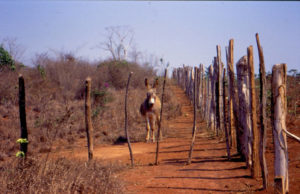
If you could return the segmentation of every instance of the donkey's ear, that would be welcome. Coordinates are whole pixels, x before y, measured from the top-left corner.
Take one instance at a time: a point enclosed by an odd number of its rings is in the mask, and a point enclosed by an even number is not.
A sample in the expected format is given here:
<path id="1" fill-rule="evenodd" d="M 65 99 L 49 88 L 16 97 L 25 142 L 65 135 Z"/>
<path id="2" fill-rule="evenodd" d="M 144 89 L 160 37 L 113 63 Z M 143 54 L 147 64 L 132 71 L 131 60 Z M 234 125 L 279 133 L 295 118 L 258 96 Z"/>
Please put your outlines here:
<path id="1" fill-rule="evenodd" d="M 153 85 L 153 88 L 157 88 L 158 84 L 159 84 L 158 79 L 157 77 Z"/>
<path id="2" fill-rule="evenodd" d="M 149 85 L 148 80 L 149 79 L 145 78 L 145 84 L 146 88 L 150 89 L 149 88 Z"/>

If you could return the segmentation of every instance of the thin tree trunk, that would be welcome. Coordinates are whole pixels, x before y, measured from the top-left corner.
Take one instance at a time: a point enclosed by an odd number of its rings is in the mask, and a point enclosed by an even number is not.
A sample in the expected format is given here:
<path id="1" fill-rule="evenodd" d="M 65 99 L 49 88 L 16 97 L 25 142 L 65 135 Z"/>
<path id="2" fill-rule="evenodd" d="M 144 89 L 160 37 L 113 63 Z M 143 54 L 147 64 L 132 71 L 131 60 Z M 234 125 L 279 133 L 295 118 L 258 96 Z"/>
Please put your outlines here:
<path id="1" fill-rule="evenodd" d="M 227 109 L 226 111 L 227 108 L 226 103 L 227 105 L 226 100 L 226 94 L 225 90 L 226 86 L 226 78 L 225 80 L 226 75 L 226 71 L 224 68 L 223 73 L 223 103 L 224 107 L 223 105 L 224 121 L 224 127 L 226 140 L 227 154 L 228 160 L 232 159 L 231 158 L 230 150 L 229 139 L 228 131 L 227 127 L 227 123 L 226 119 L 227 117 L 226 113 Z"/>
<path id="2" fill-rule="evenodd" d="M 158 135 L 156 136 L 158 136 L 157 140 L 156 153 L 155 165 L 158 165 L 159 151 L 159 145 L 161 137 L 160 134 L 161 136 L 161 127 L 163 112 L 164 96 L 166 81 L 167 73 L 167 69 L 165 69 L 164 79 L 163 86 L 161 105 L 160 118 L 158 122 L 159 123 L 158 128 L 158 133 L 157 131 Z"/>
<path id="3" fill-rule="evenodd" d="M 260 152 L 259 150 L 260 162 L 261 170 L 263 181 L 263 189 L 266 189 L 268 185 L 268 173 L 266 161 L 265 154 L 267 139 L 267 133 L 266 112 L 266 75 L 265 70 L 264 57 L 262 48 L 260 44 L 259 36 L 260 35 L 256 34 L 257 45 L 259 54 L 260 68 L 259 67 L 260 83 L 260 102 L 261 100 L 260 109 Z"/>
<path id="4" fill-rule="evenodd" d="M 196 136 L 196 98 L 195 91 L 194 94 L 193 103 L 194 111 L 194 115 L 193 128 L 193 132 L 191 144 L 190 148 L 188 162 L 186 163 L 191 164 L 192 154 L 195 140 Z M 194 91 L 196 90 L 196 85 L 195 83 L 196 83 L 194 80 Z M 195 76 L 193 77 L 197 77 L 197 71 L 195 71 Z"/>
<path id="5" fill-rule="evenodd" d="M 94 130 L 92 125 L 91 112 L 91 101 L 90 97 L 91 91 L 91 79 L 92 78 L 88 77 L 85 82 L 85 119 L 86 127 L 87 139 L 88 153 L 88 157 L 89 161 L 93 159 L 93 132 Z"/>
<path id="6" fill-rule="evenodd" d="M 249 46 L 247 50 L 248 56 L 249 73 L 250 83 L 250 89 L 251 115 L 251 124 L 253 140 L 252 145 L 252 162 L 253 164 L 251 170 L 251 174 L 253 178 L 258 178 L 259 176 L 260 169 L 259 158 L 259 134 L 257 126 L 257 119 L 256 102 L 255 83 L 254 71 L 253 56 L 253 47 Z"/>
<path id="7" fill-rule="evenodd" d="M 24 153 L 24 158 L 26 158 L 28 149 L 28 136 L 26 118 L 25 99 L 25 84 L 23 76 L 20 73 L 19 78 L 19 110 L 20 126 L 21 132 L 20 139 L 21 137 L 20 146 L 20 152 L 23 153 Z"/>
<path id="8" fill-rule="evenodd" d="M 134 160 L 131 146 L 129 133 L 127 128 L 128 126 L 127 110 L 127 106 L 128 90 L 130 81 L 131 75 L 132 77 L 133 72 L 129 72 L 131 73 L 129 74 L 126 88 L 125 101 L 125 132 L 127 140 L 130 156 L 131 162 L 131 166 L 134 167 Z"/>
<path id="9" fill-rule="evenodd" d="M 275 193 L 286 193 L 289 191 L 288 170 L 288 155 L 286 135 L 283 131 L 284 128 L 286 131 L 286 115 L 287 111 L 286 94 L 286 87 L 287 73 L 286 75 L 287 68 L 286 64 L 277 64 L 273 66 L 272 73 L 272 105 L 273 105 L 272 109 L 273 119 L 272 118 L 273 124 L 273 134 L 275 155 L 274 168 L 275 177 L 274 181 Z"/>

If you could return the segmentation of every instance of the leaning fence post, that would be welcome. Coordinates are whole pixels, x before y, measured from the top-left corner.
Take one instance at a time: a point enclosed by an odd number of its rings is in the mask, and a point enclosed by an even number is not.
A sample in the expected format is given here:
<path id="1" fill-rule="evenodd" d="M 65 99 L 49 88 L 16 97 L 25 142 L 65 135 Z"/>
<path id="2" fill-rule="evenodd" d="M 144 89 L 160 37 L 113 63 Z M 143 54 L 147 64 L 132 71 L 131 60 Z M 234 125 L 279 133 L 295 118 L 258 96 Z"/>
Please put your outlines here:
<path id="1" fill-rule="evenodd" d="M 260 153 L 259 151 L 260 158 L 260 162 L 261 170 L 263 181 L 263 189 L 266 189 L 268 184 L 268 173 L 265 155 L 266 145 L 267 136 L 266 109 L 266 75 L 265 70 L 264 57 L 262 47 L 261 47 L 258 33 L 256 33 L 257 47 L 258 47 L 260 66 L 259 70 L 260 80 L 260 102 L 261 100 L 260 109 Z"/>
<path id="2" fill-rule="evenodd" d="M 23 76 L 20 73 L 19 78 L 19 107 L 20 125 L 21 132 L 20 139 L 16 142 L 20 143 L 20 152 L 17 153 L 17 157 L 18 156 L 26 158 L 28 149 L 28 136 L 26 119 L 25 100 L 25 85 Z"/>
<path id="3" fill-rule="evenodd" d="M 190 147 L 189 156 L 187 164 L 191 164 L 191 160 L 192 156 L 193 148 L 196 136 L 196 111 L 197 113 L 196 108 L 197 108 L 196 103 L 196 98 L 195 91 L 194 94 L 193 99 L 194 115 L 193 128 L 193 132 L 191 145 Z M 197 71 L 194 71 L 194 77 L 197 77 Z M 196 83 L 194 80 L 194 91 L 196 90 Z"/>
<path id="4" fill-rule="evenodd" d="M 128 91 L 130 81 L 131 75 L 132 77 L 133 72 L 129 72 L 131 73 L 129 74 L 126 88 L 125 101 L 125 132 L 127 140 L 129 150 L 131 161 L 131 166 L 134 167 L 134 160 L 131 146 L 130 139 L 127 127 L 128 127 L 127 109 L 127 105 Z"/>
<path id="5" fill-rule="evenodd" d="M 157 140 L 156 153 L 155 165 L 158 165 L 159 149 L 159 144 L 161 137 L 161 127 L 162 121 L 163 111 L 164 95 L 166 81 L 167 73 L 167 67 L 165 70 L 164 78 L 163 87 L 162 96 L 161 105 L 160 118 L 158 122 L 159 122 L 158 129 L 158 136 Z"/>
<path id="6" fill-rule="evenodd" d="M 88 77 L 85 82 L 85 119 L 86 127 L 87 139 L 88 153 L 88 157 L 89 161 L 93 159 L 93 129 L 91 115 L 91 98 L 90 100 L 91 94 L 91 79 L 92 78 Z"/>
<path id="7" fill-rule="evenodd" d="M 286 87 L 287 73 L 286 75 L 287 68 L 286 64 L 277 64 L 273 66 L 272 71 L 272 114 L 274 147 L 275 153 L 274 170 L 275 176 L 274 181 L 275 193 L 286 193 L 289 191 L 288 178 L 288 156 L 286 134 L 283 130 L 286 130 L 286 114 L 287 110 L 286 95 Z"/>

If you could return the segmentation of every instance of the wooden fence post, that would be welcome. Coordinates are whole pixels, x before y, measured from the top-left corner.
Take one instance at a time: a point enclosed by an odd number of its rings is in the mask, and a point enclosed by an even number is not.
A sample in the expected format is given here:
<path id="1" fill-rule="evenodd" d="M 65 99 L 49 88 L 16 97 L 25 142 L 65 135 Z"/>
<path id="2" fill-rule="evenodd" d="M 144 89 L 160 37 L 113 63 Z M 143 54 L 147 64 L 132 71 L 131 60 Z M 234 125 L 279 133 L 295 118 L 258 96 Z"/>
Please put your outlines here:
<path id="1" fill-rule="evenodd" d="M 197 74 L 196 72 L 197 76 L 197 80 L 196 84 L 197 82 L 196 89 L 197 93 L 196 97 L 196 101 L 197 107 L 201 109 L 201 83 L 202 85 L 201 80 L 201 69 L 202 63 L 201 65 L 200 63 L 199 68 L 197 68 Z"/>
<path id="2" fill-rule="evenodd" d="M 201 117 L 203 117 L 203 110 L 202 112 L 203 108 L 203 86 L 204 88 L 203 79 L 203 64 L 200 64 L 199 70 L 197 74 L 199 78 L 200 87 L 199 88 L 199 104 Z"/>
<path id="3" fill-rule="evenodd" d="M 227 80 L 228 80 L 227 84 L 228 88 L 228 95 L 227 93 L 228 99 L 228 104 L 225 105 L 223 101 L 224 107 L 227 106 L 228 111 L 226 116 L 224 112 L 224 118 L 226 117 L 228 124 L 224 123 L 224 127 L 226 130 L 226 126 L 228 130 L 228 134 L 229 144 L 230 148 L 232 148 L 232 144 L 231 123 L 232 110 L 230 98 L 230 87 L 229 66 L 229 57 L 228 48 L 229 47 L 225 46 L 225 50 L 227 66 L 228 71 L 227 76 Z M 226 94 L 226 90 L 223 90 L 223 94 L 225 95 Z M 223 78 L 224 80 L 226 79 L 226 75 L 224 74 Z M 225 67 L 224 70 L 225 71 L 226 71 Z"/>
<path id="4" fill-rule="evenodd" d="M 191 164 L 191 160 L 192 156 L 193 148 L 196 136 L 196 109 L 197 108 L 196 103 L 196 97 L 195 93 L 196 87 L 196 82 L 194 82 L 194 93 L 193 100 L 194 114 L 193 127 L 193 131 L 191 145 L 190 147 L 189 156 L 187 164 Z M 194 77 L 197 77 L 197 71 L 194 71 Z"/>
<path id="5" fill-rule="evenodd" d="M 205 105 L 205 88 L 204 73 L 204 66 L 202 63 L 201 72 L 201 80 L 200 80 L 202 85 L 201 86 L 202 99 L 201 104 L 202 120 L 206 117 L 204 117 L 205 113 L 205 107 L 204 109 Z"/>
<path id="6" fill-rule="evenodd" d="M 193 98 L 193 94 L 194 92 L 193 87 L 195 78 L 194 75 L 194 69 L 191 67 L 189 67 L 189 97 L 192 102 Z"/>
<path id="7" fill-rule="evenodd" d="M 131 73 L 129 74 L 126 88 L 125 101 L 125 132 L 127 140 L 130 156 L 131 162 L 131 166 L 134 167 L 134 160 L 131 146 L 129 134 L 127 127 L 128 127 L 127 109 L 127 105 L 128 91 L 130 81 L 131 75 L 132 77 L 133 72 L 129 72 Z"/>
<path id="8" fill-rule="evenodd" d="M 229 122 L 231 133 L 231 141 L 232 147 L 237 149 L 238 153 L 241 146 L 237 144 L 238 140 L 239 134 L 238 127 L 234 124 L 238 123 L 237 118 L 238 113 L 238 109 L 237 104 L 238 106 L 237 100 L 235 96 L 236 92 L 235 91 L 235 84 L 234 79 L 235 81 L 234 72 L 234 57 L 233 46 L 234 40 L 232 39 L 231 38 L 229 42 L 228 55 L 228 64 L 227 66 L 229 78 L 229 91 L 230 89 L 229 99 L 230 103 L 229 108 L 230 119 Z M 236 112 L 235 114 L 233 113 Z"/>
<path id="9" fill-rule="evenodd" d="M 202 69 L 202 71 L 203 77 L 202 75 L 203 89 L 203 105 L 202 103 L 203 109 L 202 108 L 203 112 L 203 115 L 205 116 L 202 118 L 206 120 L 207 116 L 206 117 L 207 113 L 207 89 L 206 85 L 207 81 L 206 82 L 207 78 L 205 74 L 205 69 L 203 65 Z"/>
<path id="10" fill-rule="evenodd" d="M 256 37 L 260 64 L 259 72 L 260 78 L 260 103 L 261 101 L 260 108 L 260 152 L 259 150 L 260 162 L 261 170 L 263 181 L 263 189 L 266 189 L 268 184 L 268 173 L 265 155 L 266 145 L 267 140 L 267 136 L 266 109 L 266 75 L 265 70 L 264 57 L 262 47 L 261 47 L 258 33 L 256 33 Z"/>
<path id="11" fill-rule="evenodd" d="M 211 124 L 210 117 L 210 113 L 211 97 L 210 81 L 210 73 L 208 72 L 206 83 L 206 89 L 207 87 L 206 92 L 207 90 L 206 95 L 207 95 L 206 100 L 206 112 L 207 128 L 209 129 L 211 125 L 210 122 Z M 209 68 L 210 70 L 210 67 Z"/>
<path id="12" fill-rule="evenodd" d="M 164 98 L 164 94 L 166 82 L 167 73 L 167 69 L 166 67 L 164 77 L 163 88 L 161 101 L 161 105 L 160 118 L 158 122 L 159 123 L 158 128 L 158 133 L 157 131 L 158 135 L 156 136 L 158 136 L 157 140 L 156 153 L 155 165 L 158 165 L 159 149 L 159 145 L 161 137 L 160 134 L 161 136 L 161 126 L 163 115 L 163 110 Z"/>
<path id="13" fill-rule="evenodd" d="M 226 78 L 225 80 L 226 76 L 226 69 L 224 69 L 223 72 L 223 110 L 224 118 L 223 116 L 224 120 L 224 127 L 226 140 L 227 154 L 228 160 L 232 159 L 231 158 L 230 150 L 229 139 L 228 131 L 227 126 L 227 117 L 226 112 L 227 112 L 226 108 L 227 110 L 226 95 Z"/>
<path id="14" fill-rule="evenodd" d="M 211 94 L 211 99 L 210 114 L 211 128 L 216 135 L 216 99 L 215 101 L 216 97 L 215 80 L 215 69 L 213 65 L 211 65 L 209 71 L 210 72 L 211 88 L 210 92 Z"/>
<path id="15" fill-rule="evenodd" d="M 214 83 L 214 92 L 215 108 L 215 112 L 214 110 L 215 118 L 215 127 L 216 131 L 215 132 L 218 137 L 219 133 L 219 129 L 220 125 L 219 120 L 219 88 L 218 75 L 219 69 L 217 61 L 217 57 L 214 57 L 214 72 L 213 70 L 214 74 L 214 79 L 213 77 Z"/>
<path id="16" fill-rule="evenodd" d="M 223 73 L 222 74 L 223 68 L 223 64 L 221 58 L 221 49 L 220 45 L 217 45 L 217 55 L 218 73 L 218 80 L 217 78 L 218 85 L 218 89 L 217 87 L 218 93 L 218 111 L 217 113 L 218 117 L 218 121 L 219 125 L 218 128 L 219 132 L 222 132 L 224 130 L 223 115 L 223 100 L 222 95 L 223 97 L 222 87 L 223 83 L 222 79 Z"/>
<path id="17" fill-rule="evenodd" d="M 91 94 L 91 79 L 92 78 L 88 77 L 85 82 L 85 119 L 86 127 L 87 139 L 88 153 L 88 157 L 89 161 L 93 159 L 93 129 L 91 115 L 91 98 L 90 100 Z"/>
<path id="18" fill-rule="evenodd" d="M 253 164 L 251 170 L 251 174 L 253 178 L 258 178 L 259 176 L 260 169 L 259 156 L 259 134 L 257 126 L 257 121 L 256 102 L 255 83 L 254 71 L 253 54 L 253 47 L 249 46 L 247 50 L 248 60 L 249 71 L 250 95 L 250 100 L 251 106 L 250 104 L 251 121 L 252 135 L 253 139 L 252 146 L 252 160 Z"/>
<path id="19" fill-rule="evenodd" d="M 273 134 L 275 155 L 274 168 L 275 177 L 274 181 L 275 193 L 286 193 L 289 191 L 288 178 L 288 156 L 286 134 L 283 130 L 286 130 L 286 115 L 287 111 L 286 94 L 287 67 L 286 64 L 275 64 L 272 69 L 272 102 L 273 108 L 272 106 L 273 126 Z"/>
<path id="20" fill-rule="evenodd" d="M 25 158 L 27 157 L 28 145 L 28 136 L 26 118 L 25 99 L 25 84 L 23 76 L 20 73 L 19 78 L 19 111 L 20 125 L 21 133 L 20 137 L 21 139 L 17 141 L 20 143 L 20 156 L 24 157 Z"/>
<path id="21" fill-rule="evenodd" d="M 241 58 L 237 64 L 237 81 L 238 85 L 239 101 L 239 117 L 240 123 L 242 126 L 242 134 L 240 142 L 242 143 L 242 148 L 243 154 L 246 160 L 247 167 L 251 167 L 252 165 L 252 145 L 252 140 L 251 123 L 250 106 L 249 85 L 249 72 L 247 58 L 246 56 L 245 56 Z"/>
<path id="22" fill-rule="evenodd" d="M 200 76 L 200 68 L 194 67 L 195 71 L 198 71 L 194 74 L 197 74 L 197 77 L 195 78 L 196 86 L 196 102 L 197 108 L 200 108 L 200 97 L 201 93 L 200 92 L 201 84 L 199 74 Z M 201 64 L 200 65 L 201 67 Z"/>

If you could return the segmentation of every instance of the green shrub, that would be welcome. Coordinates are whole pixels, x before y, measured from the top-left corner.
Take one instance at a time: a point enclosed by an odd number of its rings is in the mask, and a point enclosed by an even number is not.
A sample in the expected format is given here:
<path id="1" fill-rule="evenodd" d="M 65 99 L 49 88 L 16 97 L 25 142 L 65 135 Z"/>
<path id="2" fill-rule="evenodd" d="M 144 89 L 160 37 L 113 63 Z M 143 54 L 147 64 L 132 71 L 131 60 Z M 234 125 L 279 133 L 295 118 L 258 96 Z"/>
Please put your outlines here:
<path id="1" fill-rule="evenodd" d="M 0 68 L 7 67 L 11 69 L 11 70 L 15 70 L 16 66 L 15 68 L 15 63 L 12 57 L 3 47 L 4 46 L 0 46 Z"/>

